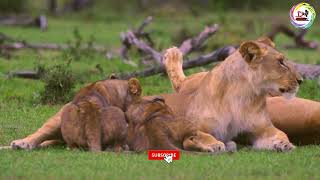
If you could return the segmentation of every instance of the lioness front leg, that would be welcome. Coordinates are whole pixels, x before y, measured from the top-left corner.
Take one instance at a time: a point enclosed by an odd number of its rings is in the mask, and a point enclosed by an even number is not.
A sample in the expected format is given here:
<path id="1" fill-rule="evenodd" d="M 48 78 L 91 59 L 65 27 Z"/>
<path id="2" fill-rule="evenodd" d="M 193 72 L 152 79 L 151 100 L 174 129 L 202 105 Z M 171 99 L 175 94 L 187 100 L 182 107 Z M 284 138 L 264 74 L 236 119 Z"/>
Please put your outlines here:
<path id="1" fill-rule="evenodd" d="M 256 149 L 264 149 L 277 151 L 282 152 L 290 151 L 296 147 L 291 143 L 290 142 L 286 134 L 273 126 L 274 125 L 271 125 L 267 127 L 254 132 L 254 138 L 253 147 Z"/>
<path id="2" fill-rule="evenodd" d="M 211 152 L 222 152 L 226 151 L 226 148 L 224 143 L 220 141 L 219 141 L 211 135 L 203 132 L 202 131 L 198 131 L 193 135 L 191 136 L 186 138 L 183 142 L 183 148 L 186 150 L 194 151 Z"/>
<path id="3" fill-rule="evenodd" d="M 11 145 L 12 149 L 24 149 L 29 150 L 33 149 L 37 147 L 43 142 L 47 140 L 62 140 L 60 125 L 61 127 L 61 116 L 63 109 L 69 104 L 65 104 L 60 110 L 60 111 L 50 118 L 47 121 L 44 125 L 35 132 L 25 138 L 17 140 L 12 141 L 10 145 Z"/>

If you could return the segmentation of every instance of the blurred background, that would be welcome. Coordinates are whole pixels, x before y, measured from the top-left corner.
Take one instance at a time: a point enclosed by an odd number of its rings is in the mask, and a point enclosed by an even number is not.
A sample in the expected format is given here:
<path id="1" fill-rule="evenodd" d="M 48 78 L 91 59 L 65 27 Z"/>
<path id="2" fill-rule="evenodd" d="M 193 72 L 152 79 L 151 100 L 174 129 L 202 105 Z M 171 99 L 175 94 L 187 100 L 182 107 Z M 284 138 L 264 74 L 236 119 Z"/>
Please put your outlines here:
<path id="1" fill-rule="evenodd" d="M 225 46 L 237 46 L 243 41 L 253 39 L 272 34 L 276 30 L 281 30 L 272 37 L 278 48 L 291 60 L 301 63 L 320 64 L 318 43 L 320 40 L 319 17 L 315 19 L 314 24 L 306 31 L 298 30 L 290 24 L 289 11 L 292 6 L 300 2 L 296 0 L 291 1 L 283 0 L 272 1 L 268 0 L 135 0 L 128 1 L 117 0 L 0 0 L 0 80 L 3 85 L 0 89 L 3 100 L 16 100 L 20 98 L 36 105 L 39 101 L 46 104 L 66 103 L 80 87 L 87 83 L 106 78 L 113 73 L 121 75 L 159 66 L 152 56 L 134 45 L 127 42 L 127 32 L 132 31 L 137 37 L 159 53 L 172 46 L 179 46 L 183 41 L 196 36 L 203 32 L 205 27 L 215 24 L 219 26 L 218 30 L 207 37 L 203 43 L 193 51 L 185 56 L 186 60 L 193 59 L 211 52 Z M 152 94 L 168 92 L 172 91 L 169 82 L 163 73 L 156 73 L 152 76 L 148 75 L 140 79 L 145 85 L 145 94 Z M 310 95 L 301 91 L 302 96 L 312 98 L 319 97 L 317 82 L 313 80 L 308 88 L 314 89 L 315 94 Z M 185 71 L 189 74 L 210 69 L 217 63 L 211 63 Z M 320 1 L 306 1 L 314 7 L 319 16 Z M 154 17 L 148 23 L 143 23 L 149 16 Z M 128 48 L 126 54 L 122 53 L 124 47 Z M 140 26 L 142 30 L 140 34 L 136 32 Z"/>
<path id="2" fill-rule="evenodd" d="M 74 11 L 79 11 L 87 9 L 91 9 L 87 12 L 93 16 L 98 16 L 99 14 L 103 17 L 113 14 L 130 14 L 155 13 L 160 12 L 167 13 L 171 11 L 171 13 L 180 13 L 184 12 L 191 13 L 194 15 L 200 14 L 206 12 L 238 10 L 254 11 L 267 10 L 277 10 L 279 11 L 291 8 L 293 4 L 297 4 L 303 1 L 293 0 L 289 1 L 283 0 L 276 1 L 264 0 L 236 0 L 238 1 L 230 0 L 133 0 L 129 1 L 105 0 L 2 0 L 0 3 L 0 7 L 1 13 L 54 13 L 64 13 Z M 319 1 L 313 0 L 307 0 L 302 2 L 311 3 L 316 9 L 319 7 Z"/>

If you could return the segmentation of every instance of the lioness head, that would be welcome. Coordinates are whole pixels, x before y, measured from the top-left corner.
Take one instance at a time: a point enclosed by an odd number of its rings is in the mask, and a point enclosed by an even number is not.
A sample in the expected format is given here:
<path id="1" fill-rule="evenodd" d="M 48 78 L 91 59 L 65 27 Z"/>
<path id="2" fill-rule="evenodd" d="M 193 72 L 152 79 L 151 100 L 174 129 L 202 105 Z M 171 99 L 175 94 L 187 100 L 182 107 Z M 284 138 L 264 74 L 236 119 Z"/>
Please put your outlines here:
<path id="1" fill-rule="evenodd" d="M 303 79 L 299 73 L 295 69 L 292 64 L 290 64 L 284 55 L 276 50 L 274 44 L 270 39 L 266 38 L 262 38 L 255 41 L 248 41 L 241 44 L 239 51 L 245 61 L 248 63 L 252 73 L 248 74 L 248 78 L 251 83 L 255 85 L 261 85 L 262 89 L 258 89 L 272 96 L 278 96 L 283 95 L 288 98 L 294 96 L 298 90 L 299 84 L 302 84 Z"/>

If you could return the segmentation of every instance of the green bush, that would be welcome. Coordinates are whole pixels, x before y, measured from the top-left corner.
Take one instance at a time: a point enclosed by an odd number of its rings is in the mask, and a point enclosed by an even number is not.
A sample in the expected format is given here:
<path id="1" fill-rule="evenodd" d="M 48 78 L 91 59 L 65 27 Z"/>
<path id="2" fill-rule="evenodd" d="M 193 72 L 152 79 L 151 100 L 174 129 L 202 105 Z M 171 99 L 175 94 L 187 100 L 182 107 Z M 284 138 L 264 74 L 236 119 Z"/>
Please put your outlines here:
<path id="1" fill-rule="evenodd" d="M 90 36 L 89 40 L 84 40 L 84 39 L 80 32 L 78 28 L 75 28 L 73 31 L 73 39 L 69 41 L 68 42 L 69 48 L 65 52 L 64 56 L 70 57 L 75 60 L 79 60 L 82 58 L 91 58 L 93 57 L 95 53 L 94 48 L 95 37 L 92 35 Z"/>
<path id="2" fill-rule="evenodd" d="M 45 84 L 44 90 L 40 93 L 40 99 L 43 104 L 55 104 L 69 102 L 73 95 L 73 89 L 75 86 L 76 81 L 70 67 L 70 61 L 69 63 L 56 65 L 53 66 L 45 69 L 42 75 L 41 79 Z"/>

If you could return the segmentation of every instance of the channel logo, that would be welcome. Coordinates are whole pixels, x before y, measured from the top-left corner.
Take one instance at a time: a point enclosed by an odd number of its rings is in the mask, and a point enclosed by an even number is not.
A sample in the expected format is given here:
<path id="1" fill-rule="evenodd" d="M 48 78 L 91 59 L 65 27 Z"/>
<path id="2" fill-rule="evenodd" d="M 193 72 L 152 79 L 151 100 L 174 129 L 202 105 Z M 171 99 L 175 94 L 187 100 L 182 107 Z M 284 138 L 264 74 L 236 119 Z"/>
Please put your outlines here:
<path id="1" fill-rule="evenodd" d="M 315 19 L 316 15 L 316 13 L 314 9 L 310 4 L 306 3 L 303 2 L 293 6 L 291 9 L 289 15 L 290 13 L 291 24 L 297 28 L 304 29 L 309 28 L 313 23 Z"/>

